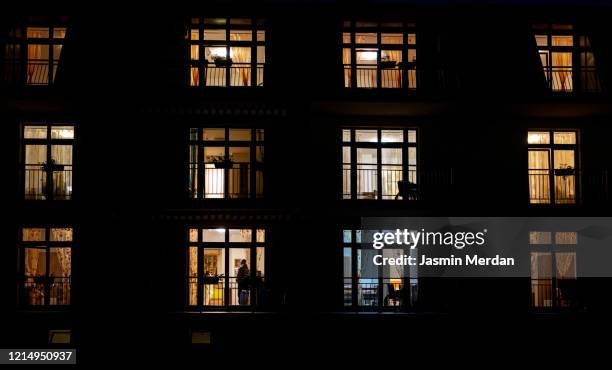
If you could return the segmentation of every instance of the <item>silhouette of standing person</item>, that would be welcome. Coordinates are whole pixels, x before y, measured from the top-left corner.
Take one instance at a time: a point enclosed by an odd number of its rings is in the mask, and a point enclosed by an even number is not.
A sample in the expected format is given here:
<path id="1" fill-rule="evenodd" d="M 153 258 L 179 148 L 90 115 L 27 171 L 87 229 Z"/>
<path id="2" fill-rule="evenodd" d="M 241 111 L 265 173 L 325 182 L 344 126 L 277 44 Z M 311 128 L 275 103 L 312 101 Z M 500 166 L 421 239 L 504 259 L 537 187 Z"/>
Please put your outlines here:
<path id="1" fill-rule="evenodd" d="M 249 289 L 249 278 L 250 272 L 247 263 L 246 259 L 243 259 L 238 270 L 236 279 L 238 284 L 239 305 L 248 305 Z"/>

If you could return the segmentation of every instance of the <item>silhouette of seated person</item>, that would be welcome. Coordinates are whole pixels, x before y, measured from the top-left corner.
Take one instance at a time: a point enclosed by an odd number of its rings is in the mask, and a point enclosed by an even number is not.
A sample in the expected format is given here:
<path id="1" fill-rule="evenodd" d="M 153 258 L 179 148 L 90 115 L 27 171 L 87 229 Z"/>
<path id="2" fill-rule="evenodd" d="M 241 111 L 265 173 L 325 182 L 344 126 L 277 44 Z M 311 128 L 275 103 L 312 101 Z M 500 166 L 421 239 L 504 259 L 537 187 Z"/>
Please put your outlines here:
<path id="1" fill-rule="evenodd" d="M 398 192 L 394 199 L 398 199 L 400 196 L 406 200 L 417 200 L 420 198 L 419 189 L 416 183 L 410 181 L 404 180 L 400 180 L 397 182 L 398 186 Z"/>
<path id="2" fill-rule="evenodd" d="M 384 297 L 384 306 L 388 306 L 391 301 L 395 302 L 394 306 L 397 306 L 397 303 L 399 303 L 399 306 L 403 306 L 408 303 L 409 293 L 409 285 L 403 285 L 400 289 L 396 289 L 394 283 L 388 283 L 387 286 L 388 290 L 388 294 Z"/>

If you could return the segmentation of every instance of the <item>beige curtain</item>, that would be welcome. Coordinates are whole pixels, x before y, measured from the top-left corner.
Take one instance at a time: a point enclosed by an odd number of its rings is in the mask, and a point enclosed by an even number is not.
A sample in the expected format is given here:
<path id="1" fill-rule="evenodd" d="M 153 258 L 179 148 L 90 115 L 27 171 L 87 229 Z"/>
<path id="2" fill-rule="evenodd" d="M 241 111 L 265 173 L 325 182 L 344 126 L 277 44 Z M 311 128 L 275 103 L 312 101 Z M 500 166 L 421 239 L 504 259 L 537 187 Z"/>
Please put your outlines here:
<path id="1" fill-rule="evenodd" d="M 556 256 L 556 277 L 559 279 L 575 279 L 577 274 L 576 273 L 576 256 L 575 252 L 557 252 L 555 256 Z"/>
<path id="2" fill-rule="evenodd" d="M 352 69 L 351 62 L 351 49 L 349 48 L 343 48 L 343 55 L 342 53 L 343 63 L 344 77 L 345 85 L 346 89 L 351 87 L 351 80 L 352 72 L 351 67 Z"/>
<path id="3" fill-rule="evenodd" d="M 529 183 L 530 203 L 550 203 L 550 179 L 549 152 L 542 150 L 528 150 Z"/>
<path id="4" fill-rule="evenodd" d="M 572 74 L 572 52 L 552 52 L 552 64 L 553 70 L 552 74 L 553 82 L 553 89 L 560 91 L 572 91 L 573 87 Z"/>

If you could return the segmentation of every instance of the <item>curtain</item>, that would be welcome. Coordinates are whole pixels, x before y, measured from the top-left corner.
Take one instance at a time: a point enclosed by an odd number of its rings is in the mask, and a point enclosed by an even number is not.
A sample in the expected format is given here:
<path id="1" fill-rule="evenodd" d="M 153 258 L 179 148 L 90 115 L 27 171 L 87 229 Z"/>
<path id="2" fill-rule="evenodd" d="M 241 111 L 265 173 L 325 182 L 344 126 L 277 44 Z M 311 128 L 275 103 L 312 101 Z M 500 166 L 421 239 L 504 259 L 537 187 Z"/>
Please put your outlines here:
<path id="1" fill-rule="evenodd" d="M 352 71 L 351 60 L 351 49 L 349 48 L 343 48 L 343 55 L 342 53 L 343 63 L 344 77 L 345 87 L 348 88 L 352 87 L 351 84 Z"/>
<path id="2" fill-rule="evenodd" d="M 576 256 L 575 252 L 557 252 L 555 256 L 556 256 L 556 277 L 559 279 L 576 279 Z"/>
<path id="3" fill-rule="evenodd" d="M 402 70 L 398 67 L 390 69 L 381 69 L 381 83 L 382 87 L 389 88 L 400 88 L 402 85 Z M 398 63 L 402 63 L 402 50 L 381 50 L 381 62 L 393 61 Z"/>
<path id="4" fill-rule="evenodd" d="M 573 87 L 572 76 L 572 59 L 573 53 L 569 52 L 552 52 L 552 65 L 553 69 L 552 76 L 553 79 L 552 84 L 554 90 L 559 91 L 572 91 Z"/>
<path id="5" fill-rule="evenodd" d="M 568 173 L 556 174 L 554 177 L 555 193 L 556 203 L 574 203 L 576 198 L 575 172 L 569 172 Z M 562 170 L 575 169 L 574 156 L 574 150 L 554 150 L 554 168 L 557 170 Z"/>
<path id="6" fill-rule="evenodd" d="M 530 202 L 533 203 L 550 203 L 550 193 L 549 152 L 545 150 L 529 150 L 528 153 L 529 184 Z"/>

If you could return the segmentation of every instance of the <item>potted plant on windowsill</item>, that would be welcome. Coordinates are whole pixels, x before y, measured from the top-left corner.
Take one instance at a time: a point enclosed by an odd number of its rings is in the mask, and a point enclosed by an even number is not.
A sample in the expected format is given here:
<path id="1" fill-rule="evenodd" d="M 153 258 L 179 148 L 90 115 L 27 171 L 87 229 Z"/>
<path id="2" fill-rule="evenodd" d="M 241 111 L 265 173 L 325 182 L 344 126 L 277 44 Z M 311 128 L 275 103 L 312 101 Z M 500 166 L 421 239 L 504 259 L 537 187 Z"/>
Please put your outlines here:
<path id="1" fill-rule="evenodd" d="M 388 69 L 395 68 L 397 64 L 397 61 L 395 61 L 388 58 L 390 57 L 385 57 L 380 61 L 379 66 L 382 69 Z"/>
<path id="2" fill-rule="evenodd" d="M 228 169 L 232 168 L 234 163 L 231 156 L 228 158 L 222 155 L 218 156 L 210 156 L 208 161 L 213 163 L 215 168 L 220 169 Z"/>
<path id="3" fill-rule="evenodd" d="M 564 177 L 574 175 L 574 169 L 572 166 L 566 165 L 568 166 L 560 166 L 563 168 L 555 169 L 554 172 L 555 176 L 560 176 Z"/>
<path id="4" fill-rule="evenodd" d="M 40 163 L 42 166 L 42 170 L 45 171 L 49 172 L 52 171 L 63 171 L 64 169 L 64 165 L 60 165 L 55 163 L 57 162 L 53 159 L 50 160 L 50 161 L 42 163 Z"/>
<path id="5" fill-rule="evenodd" d="M 230 57 L 220 56 L 213 56 L 213 60 L 215 64 L 216 67 L 222 67 L 231 66 L 233 62 L 231 58 Z"/>

